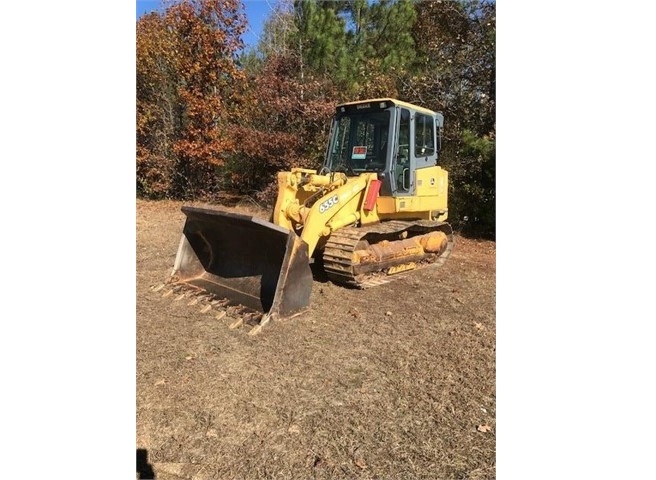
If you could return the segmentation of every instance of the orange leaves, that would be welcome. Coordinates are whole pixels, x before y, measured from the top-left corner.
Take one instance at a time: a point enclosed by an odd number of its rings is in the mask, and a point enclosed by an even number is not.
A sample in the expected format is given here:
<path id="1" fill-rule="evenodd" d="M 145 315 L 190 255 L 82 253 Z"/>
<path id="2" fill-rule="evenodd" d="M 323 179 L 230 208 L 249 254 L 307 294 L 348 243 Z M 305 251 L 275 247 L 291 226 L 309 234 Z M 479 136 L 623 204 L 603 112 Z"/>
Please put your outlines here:
<path id="1" fill-rule="evenodd" d="M 186 197 L 216 189 L 216 168 L 223 165 L 227 154 L 235 149 L 230 135 L 231 111 L 237 87 L 244 77 L 235 60 L 242 45 L 241 36 L 247 26 L 241 3 L 233 0 L 182 0 L 171 4 L 162 14 L 156 12 L 142 17 L 137 23 L 137 145 L 140 152 L 141 165 L 145 166 L 143 159 L 148 159 L 148 168 L 138 178 L 141 193 L 153 191 L 155 178 L 168 177 L 170 182 L 157 182 L 159 192 L 163 184 L 168 185 L 167 196 Z"/>

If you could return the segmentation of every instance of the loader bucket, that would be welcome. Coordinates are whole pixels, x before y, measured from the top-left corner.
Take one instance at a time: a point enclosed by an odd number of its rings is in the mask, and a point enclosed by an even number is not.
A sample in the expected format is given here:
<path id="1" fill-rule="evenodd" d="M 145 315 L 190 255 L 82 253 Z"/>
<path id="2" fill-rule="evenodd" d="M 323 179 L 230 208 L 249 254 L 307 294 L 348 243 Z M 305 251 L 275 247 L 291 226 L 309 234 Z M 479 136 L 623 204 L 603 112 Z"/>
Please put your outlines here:
<path id="1" fill-rule="evenodd" d="M 292 231 L 261 219 L 225 211 L 183 206 L 182 210 L 187 216 L 172 275 L 173 282 L 189 284 L 228 300 L 233 304 L 239 304 L 264 313 L 266 319 L 290 317 L 308 308 L 312 282 L 312 277 L 308 255 L 308 246 Z"/>

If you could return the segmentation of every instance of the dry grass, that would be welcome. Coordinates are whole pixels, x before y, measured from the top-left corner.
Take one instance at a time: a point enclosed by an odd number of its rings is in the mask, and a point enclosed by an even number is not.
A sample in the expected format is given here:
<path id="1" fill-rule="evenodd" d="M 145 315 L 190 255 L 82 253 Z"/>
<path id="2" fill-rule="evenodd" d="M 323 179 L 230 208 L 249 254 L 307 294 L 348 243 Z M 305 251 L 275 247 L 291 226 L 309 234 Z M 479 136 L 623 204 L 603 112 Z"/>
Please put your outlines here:
<path id="1" fill-rule="evenodd" d="M 258 336 L 247 336 L 244 331 L 228 329 L 225 322 L 150 291 L 150 286 L 164 280 L 171 270 L 184 221 L 179 202 L 137 202 L 137 448 L 145 449 L 158 479 L 311 478 L 495 479 L 495 244 L 458 238 L 451 258 L 439 269 L 421 271 L 367 291 L 350 290 L 316 279 L 313 286 L 310 311 L 292 320 L 268 325 Z M 255 206 L 243 205 L 235 208 L 256 213 Z M 491 428 L 488 432 L 476 430 L 483 424 Z"/>

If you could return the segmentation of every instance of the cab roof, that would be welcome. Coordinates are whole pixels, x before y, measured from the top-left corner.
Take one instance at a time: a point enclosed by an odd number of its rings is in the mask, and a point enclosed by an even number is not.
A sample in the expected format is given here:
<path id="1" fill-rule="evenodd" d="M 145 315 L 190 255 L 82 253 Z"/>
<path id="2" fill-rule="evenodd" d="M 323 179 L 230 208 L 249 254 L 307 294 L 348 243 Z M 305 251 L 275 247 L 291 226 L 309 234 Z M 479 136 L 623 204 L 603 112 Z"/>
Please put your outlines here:
<path id="1" fill-rule="evenodd" d="M 423 107 L 396 99 L 390 98 L 375 98 L 373 99 L 368 99 L 349 102 L 344 103 L 337 105 L 337 109 L 343 106 L 348 106 L 367 103 L 384 102 L 388 102 L 393 104 L 393 105 L 405 107 L 416 111 L 422 113 L 433 116 L 438 113 Z"/>

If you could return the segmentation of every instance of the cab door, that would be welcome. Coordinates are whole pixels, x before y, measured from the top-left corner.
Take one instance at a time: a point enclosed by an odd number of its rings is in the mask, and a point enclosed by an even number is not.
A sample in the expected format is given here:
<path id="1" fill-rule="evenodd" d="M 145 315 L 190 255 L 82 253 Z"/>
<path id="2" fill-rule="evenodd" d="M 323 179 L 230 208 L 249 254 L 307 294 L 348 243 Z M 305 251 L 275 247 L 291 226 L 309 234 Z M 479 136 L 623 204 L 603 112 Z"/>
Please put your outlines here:
<path id="1" fill-rule="evenodd" d="M 398 197 L 405 196 L 415 196 L 417 186 L 416 170 L 437 165 L 438 147 L 436 143 L 436 120 L 433 116 L 400 107 L 397 112 L 396 141 L 397 146 L 392 159 L 392 171 L 393 195 Z"/>
<path id="2" fill-rule="evenodd" d="M 408 196 L 414 194 L 413 169 L 414 171 L 413 158 L 411 150 L 411 113 L 409 109 L 401 107 L 397 107 L 396 138 L 391 167 L 391 175 L 392 191 L 394 196 Z"/>

